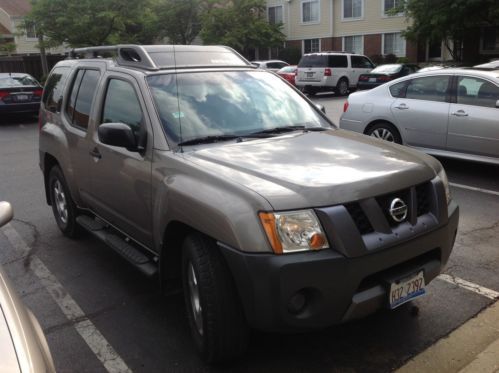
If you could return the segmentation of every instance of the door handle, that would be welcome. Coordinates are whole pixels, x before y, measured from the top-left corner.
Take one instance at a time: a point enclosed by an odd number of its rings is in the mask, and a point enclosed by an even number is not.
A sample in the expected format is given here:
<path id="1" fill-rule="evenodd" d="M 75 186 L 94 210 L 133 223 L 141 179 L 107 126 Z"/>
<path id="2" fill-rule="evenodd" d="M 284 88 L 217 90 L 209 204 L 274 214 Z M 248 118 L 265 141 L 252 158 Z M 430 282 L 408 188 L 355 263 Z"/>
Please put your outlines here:
<path id="1" fill-rule="evenodd" d="M 458 110 L 458 111 L 451 114 L 452 115 L 459 117 L 466 117 L 469 115 L 463 110 Z"/>
<path id="2" fill-rule="evenodd" d="M 405 104 L 399 104 L 401 105 L 394 107 L 400 110 L 406 110 L 410 108 Z"/>
<path id="3" fill-rule="evenodd" d="M 95 148 L 89 152 L 90 155 L 95 158 L 100 159 L 102 158 L 102 156 L 98 149 L 99 148 Z"/>

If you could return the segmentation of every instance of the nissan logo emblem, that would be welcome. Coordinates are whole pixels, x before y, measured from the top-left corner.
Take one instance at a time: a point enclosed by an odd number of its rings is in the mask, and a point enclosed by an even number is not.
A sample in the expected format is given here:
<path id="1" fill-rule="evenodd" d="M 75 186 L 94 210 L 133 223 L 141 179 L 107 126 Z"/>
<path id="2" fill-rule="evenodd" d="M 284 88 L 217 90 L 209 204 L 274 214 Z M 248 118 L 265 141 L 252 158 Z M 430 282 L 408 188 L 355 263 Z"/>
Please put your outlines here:
<path id="1" fill-rule="evenodd" d="M 407 218 L 408 210 L 408 208 L 406 204 L 403 200 L 399 198 L 394 198 L 390 204 L 389 212 L 391 217 L 393 218 L 393 220 L 399 223 L 403 221 Z"/>

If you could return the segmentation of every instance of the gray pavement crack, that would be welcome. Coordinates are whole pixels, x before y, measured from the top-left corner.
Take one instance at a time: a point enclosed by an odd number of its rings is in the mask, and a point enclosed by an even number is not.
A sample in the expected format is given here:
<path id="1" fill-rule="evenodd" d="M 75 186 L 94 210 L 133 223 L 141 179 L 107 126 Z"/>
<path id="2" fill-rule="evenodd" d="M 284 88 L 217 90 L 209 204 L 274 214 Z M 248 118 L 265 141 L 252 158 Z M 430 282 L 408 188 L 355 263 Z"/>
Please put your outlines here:
<path id="1" fill-rule="evenodd" d="M 12 221 L 18 222 L 26 226 L 32 230 L 33 234 L 33 241 L 29 244 L 30 249 L 28 253 L 24 257 L 24 266 L 25 268 L 29 268 L 31 263 L 32 256 L 38 251 L 38 242 L 40 235 L 38 230 L 36 226 L 32 223 L 28 221 L 16 218 Z"/>
<path id="2" fill-rule="evenodd" d="M 499 221 L 497 221 L 490 226 L 484 227 L 480 227 L 466 231 L 462 231 L 459 233 L 463 236 L 464 236 L 477 233 L 480 232 L 491 230 L 498 228 L 499 228 Z"/>

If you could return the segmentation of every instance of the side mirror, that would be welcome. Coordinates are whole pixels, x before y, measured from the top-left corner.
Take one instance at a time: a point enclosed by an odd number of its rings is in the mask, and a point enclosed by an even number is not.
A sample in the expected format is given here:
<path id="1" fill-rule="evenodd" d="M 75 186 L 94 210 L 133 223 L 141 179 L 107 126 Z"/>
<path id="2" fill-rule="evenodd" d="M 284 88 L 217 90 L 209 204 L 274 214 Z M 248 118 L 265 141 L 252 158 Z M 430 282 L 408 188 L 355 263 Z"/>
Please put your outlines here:
<path id="1" fill-rule="evenodd" d="M 4 226 L 5 225 L 11 221 L 13 217 L 13 210 L 10 204 L 10 203 L 2 201 L 1 203 L 0 201 L 0 227 Z"/>
<path id="2" fill-rule="evenodd" d="M 104 144 L 114 146 L 121 147 L 125 148 L 130 151 L 138 151 L 137 142 L 136 136 L 130 126 L 123 123 L 102 123 L 98 128 L 98 137 L 100 142 Z"/>
<path id="3" fill-rule="evenodd" d="M 315 104 L 316 108 L 318 109 L 325 114 L 326 114 L 326 110 L 324 106 L 320 104 Z"/>

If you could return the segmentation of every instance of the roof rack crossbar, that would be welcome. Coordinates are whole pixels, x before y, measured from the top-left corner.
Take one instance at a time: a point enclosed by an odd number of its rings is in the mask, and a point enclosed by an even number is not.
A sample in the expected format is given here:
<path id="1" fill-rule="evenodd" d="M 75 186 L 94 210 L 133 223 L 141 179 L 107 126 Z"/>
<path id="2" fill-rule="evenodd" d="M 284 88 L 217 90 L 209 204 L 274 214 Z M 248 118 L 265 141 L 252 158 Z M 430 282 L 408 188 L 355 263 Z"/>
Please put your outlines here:
<path id="1" fill-rule="evenodd" d="M 116 61 L 119 65 L 135 67 L 138 67 L 149 70 L 159 70 L 158 66 L 154 63 L 149 54 L 142 46 L 136 45 L 118 45 L 114 46 L 103 46 L 79 48 L 73 49 L 69 55 L 72 59 L 82 54 L 86 58 L 100 58 L 100 54 L 104 53 L 115 52 L 116 54 Z"/>

